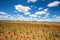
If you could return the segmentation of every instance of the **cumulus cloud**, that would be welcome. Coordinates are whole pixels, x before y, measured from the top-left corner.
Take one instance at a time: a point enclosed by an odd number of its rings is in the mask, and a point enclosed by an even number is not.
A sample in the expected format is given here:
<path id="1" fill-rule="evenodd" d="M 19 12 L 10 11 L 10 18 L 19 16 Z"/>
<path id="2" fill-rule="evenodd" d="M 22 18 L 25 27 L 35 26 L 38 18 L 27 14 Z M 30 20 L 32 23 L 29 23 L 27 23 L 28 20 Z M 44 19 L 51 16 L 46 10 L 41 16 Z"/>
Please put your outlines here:
<path id="1" fill-rule="evenodd" d="M 0 20 L 6 20 L 7 19 L 8 21 L 8 16 L 6 15 L 0 15 Z"/>
<path id="2" fill-rule="evenodd" d="M 54 15 L 53 18 L 54 16 L 54 20 L 52 21 L 56 22 L 60 22 L 60 16 Z"/>
<path id="3" fill-rule="evenodd" d="M 32 16 L 30 13 L 30 17 L 27 17 L 27 18 L 22 15 L 18 14 L 13 15 L 7 14 L 3 14 L 5 15 L 0 15 L 0 20 L 15 20 L 26 21 L 36 21 L 38 19 L 32 17 L 36 17 L 37 16 L 32 14 Z M 3 13 L 5 13 L 4 11 Z"/>
<path id="4" fill-rule="evenodd" d="M 53 19 L 41 19 L 41 21 L 53 22 Z"/>
<path id="5" fill-rule="evenodd" d="M 47 6 L 50 7 L 58 6 L 60 3 L 59 1 L 55 1 L 53 2 L 48 4 Z"/>
<path id="6" fill-rule="evenodd" d="M 9 17 L 4 15 L 8 15 L 4 12 L 0 12 L 0 14 L 3 14 L 1 15 L 0 16 L 0 20 L 7 19 Z"/>
<path id="7" fill-rule="evenodd" d="M 49 13 L 48 13 L 44 16 L 48 17 L 49 15 Z"/>
<path id="8" fill-rule="evenodd" d="M 38 0 L 28 0 L 27 2 L 29 3 L 30 2 L 36 2 Z"/>
<path id="9" fill-rule="evenodd" d="M 44 8 L 39 8 L 39 10 L 40 10 Z"/>
<path id="10" fill-rule="evenodd" d="M 7 14 L 4 12 L 2 12 L 6 14 L 0 15 L 0 20 L 14 20 L 27 21 L 42 21 L 55 22 L 60 22 L 60 16 L 56 16 L 56 18 L 54 19 L 50 18 L 52 19 L 40 18 L 36 18 L 39 16 L 35 14 L 29 14 L 30 17 L 27 17 L 27 18 L 22 15 L 18 14 L 14 15 Z M 46 18 L 48 15 L 50 14 L 46 14 Z"/>
<path id="11" fill-rule="evenodd" d="M 48 10 L 48 8 L 44 9 L 43 11 L 47 12 Z"/>
<path id="12" fill-rule="evenodd" d="M 55 18 L 57 15 L 52 16 Z"/>
<path id="13" fill-rule="evenodd" d="M 25 12 L 25 16 L 26 15 L 30 14 L 30 12 Z"/>
<path id="14" fill-rule="evenodd" d="M 57 18 L 53 20 L 56 22 L 60 22 L 60 18 Z"/>
<path id="15" fill-rule="evenodd" d="M 46 15 L 42 18 L 46 18 L 49 17 L 49 13 L 45 14 Z"/>
<path id="16" fill-rule="evenodd" d="M 20 12 L 23 12 L 25 14 L 30 14 L 29 10 L 32 9 L 30 7 L 21 5 L 15 5 L 15 9 Z"/>
<path id="17" fill-rule="evenodd" d="M 60 19 L 60 16 L 56 16 L 57 19 Z"/>
<path id="18" fill-rule="evenodd" d="M 7 14 L 4 12 L 0 12 L 0 14 Z"/>
<path id="19" fill-rule="evenodd" d="M 3 14 L 1 15 L 0 16 L 0 20 L 10 20 L 13 16 L 4 12 L 0 12 L 0 14 Z M 13 19 L 12 18 L 12 20 L 13 20 Z"/>
<path id="20" fill-rule="evenodd" d="M 4 17 L 4 19 L 7 18 L 8 18 L 8 16 L 2 15 L 0 15 L 0 19 L 1 17 L 3 19 Z"/>
<path id="21" fill-rule="evenodd" d="M 38 8 L 35 6 L 29 6 L 32 8 Z"/>
<path id="22" fill-rule="evenodd" d="M 46 12 L 42 11 L 39 11 L 37 12 L 34 13 L 40 15 L 42 14 L 46 14 Z"/>
<path id="23" fill-rule="evenodd" d="M 31 17 L 37 17 L 37 15 L 33 14 L 28 15 Z"/>
<path id="24" fill-rule="evenodd" d="M 42 21 L 51 22 L 60 22 L 60 19 L 55 19 L 50 18 L 46 19 L 41 19 L 38 21 Z"/>
<path id="25" fill-rule="evenodd" d="M 35 14 L 39 15 L 46 14 L 48 10 L 47 8 L 42 11 L 35 12 Z"/>

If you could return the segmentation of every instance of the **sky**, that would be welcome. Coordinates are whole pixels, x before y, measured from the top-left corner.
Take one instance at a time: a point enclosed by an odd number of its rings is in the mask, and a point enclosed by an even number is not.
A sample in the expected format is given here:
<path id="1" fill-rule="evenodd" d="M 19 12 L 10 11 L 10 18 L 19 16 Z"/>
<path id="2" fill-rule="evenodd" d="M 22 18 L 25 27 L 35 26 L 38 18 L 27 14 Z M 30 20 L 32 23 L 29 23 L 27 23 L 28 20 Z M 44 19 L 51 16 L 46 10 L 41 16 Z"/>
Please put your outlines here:
<path id="1" fill-rule="evenodd" d="M 0 20 L 14 20 L 27 21 L 43 21 L 56 22 L 60 22 L 60 0 L 0 0 Z"/>

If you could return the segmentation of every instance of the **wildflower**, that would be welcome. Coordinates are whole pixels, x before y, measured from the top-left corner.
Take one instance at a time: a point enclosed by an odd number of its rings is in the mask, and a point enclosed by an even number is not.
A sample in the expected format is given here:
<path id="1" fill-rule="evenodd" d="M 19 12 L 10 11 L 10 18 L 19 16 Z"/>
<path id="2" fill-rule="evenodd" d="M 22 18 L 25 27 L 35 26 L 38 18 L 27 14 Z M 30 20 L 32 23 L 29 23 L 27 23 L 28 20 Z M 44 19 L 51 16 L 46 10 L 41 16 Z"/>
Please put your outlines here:
<path id="1" fill-rule="evenodd" d="M 27 38 L 30 38 L 30 35 L 27 35 Z"/>
<path id="2" fill-rule="evenodd" d="M 10 35 L 11 33 L 9 30 L 8 34 Z"/>
<path id="3" fill-rule="evenodd" d="M 20 35 L 20 38 L 23 38 L 23 35 Z"/>

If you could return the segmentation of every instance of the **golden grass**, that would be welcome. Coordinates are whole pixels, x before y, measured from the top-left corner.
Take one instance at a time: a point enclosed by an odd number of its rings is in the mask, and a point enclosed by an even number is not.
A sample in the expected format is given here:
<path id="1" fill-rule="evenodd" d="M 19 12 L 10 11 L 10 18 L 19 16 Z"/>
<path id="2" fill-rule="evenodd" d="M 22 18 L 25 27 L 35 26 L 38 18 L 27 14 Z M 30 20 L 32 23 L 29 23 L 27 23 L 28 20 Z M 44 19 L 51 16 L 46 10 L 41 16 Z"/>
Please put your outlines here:
<path id="1" fill-rule="evenodd" d="M 58 23 L 45 23 L 31 22 L 0 22 L 0 40 L 60 40 L 60 24 Z"/>

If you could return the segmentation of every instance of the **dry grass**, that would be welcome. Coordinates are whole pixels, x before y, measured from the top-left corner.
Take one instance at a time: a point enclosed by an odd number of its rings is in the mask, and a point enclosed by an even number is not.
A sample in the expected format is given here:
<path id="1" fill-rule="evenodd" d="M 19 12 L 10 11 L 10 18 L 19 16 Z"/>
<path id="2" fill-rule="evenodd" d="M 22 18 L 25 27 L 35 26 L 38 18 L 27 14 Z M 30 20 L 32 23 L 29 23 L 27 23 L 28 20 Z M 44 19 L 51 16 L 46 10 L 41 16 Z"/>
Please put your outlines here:
<path id="1" fill-rule="evenodd" d="M 60 40 L 60 24 L 58 23 L 45 23 L 31 22 L 0 22 L 0 40 Z"/>

